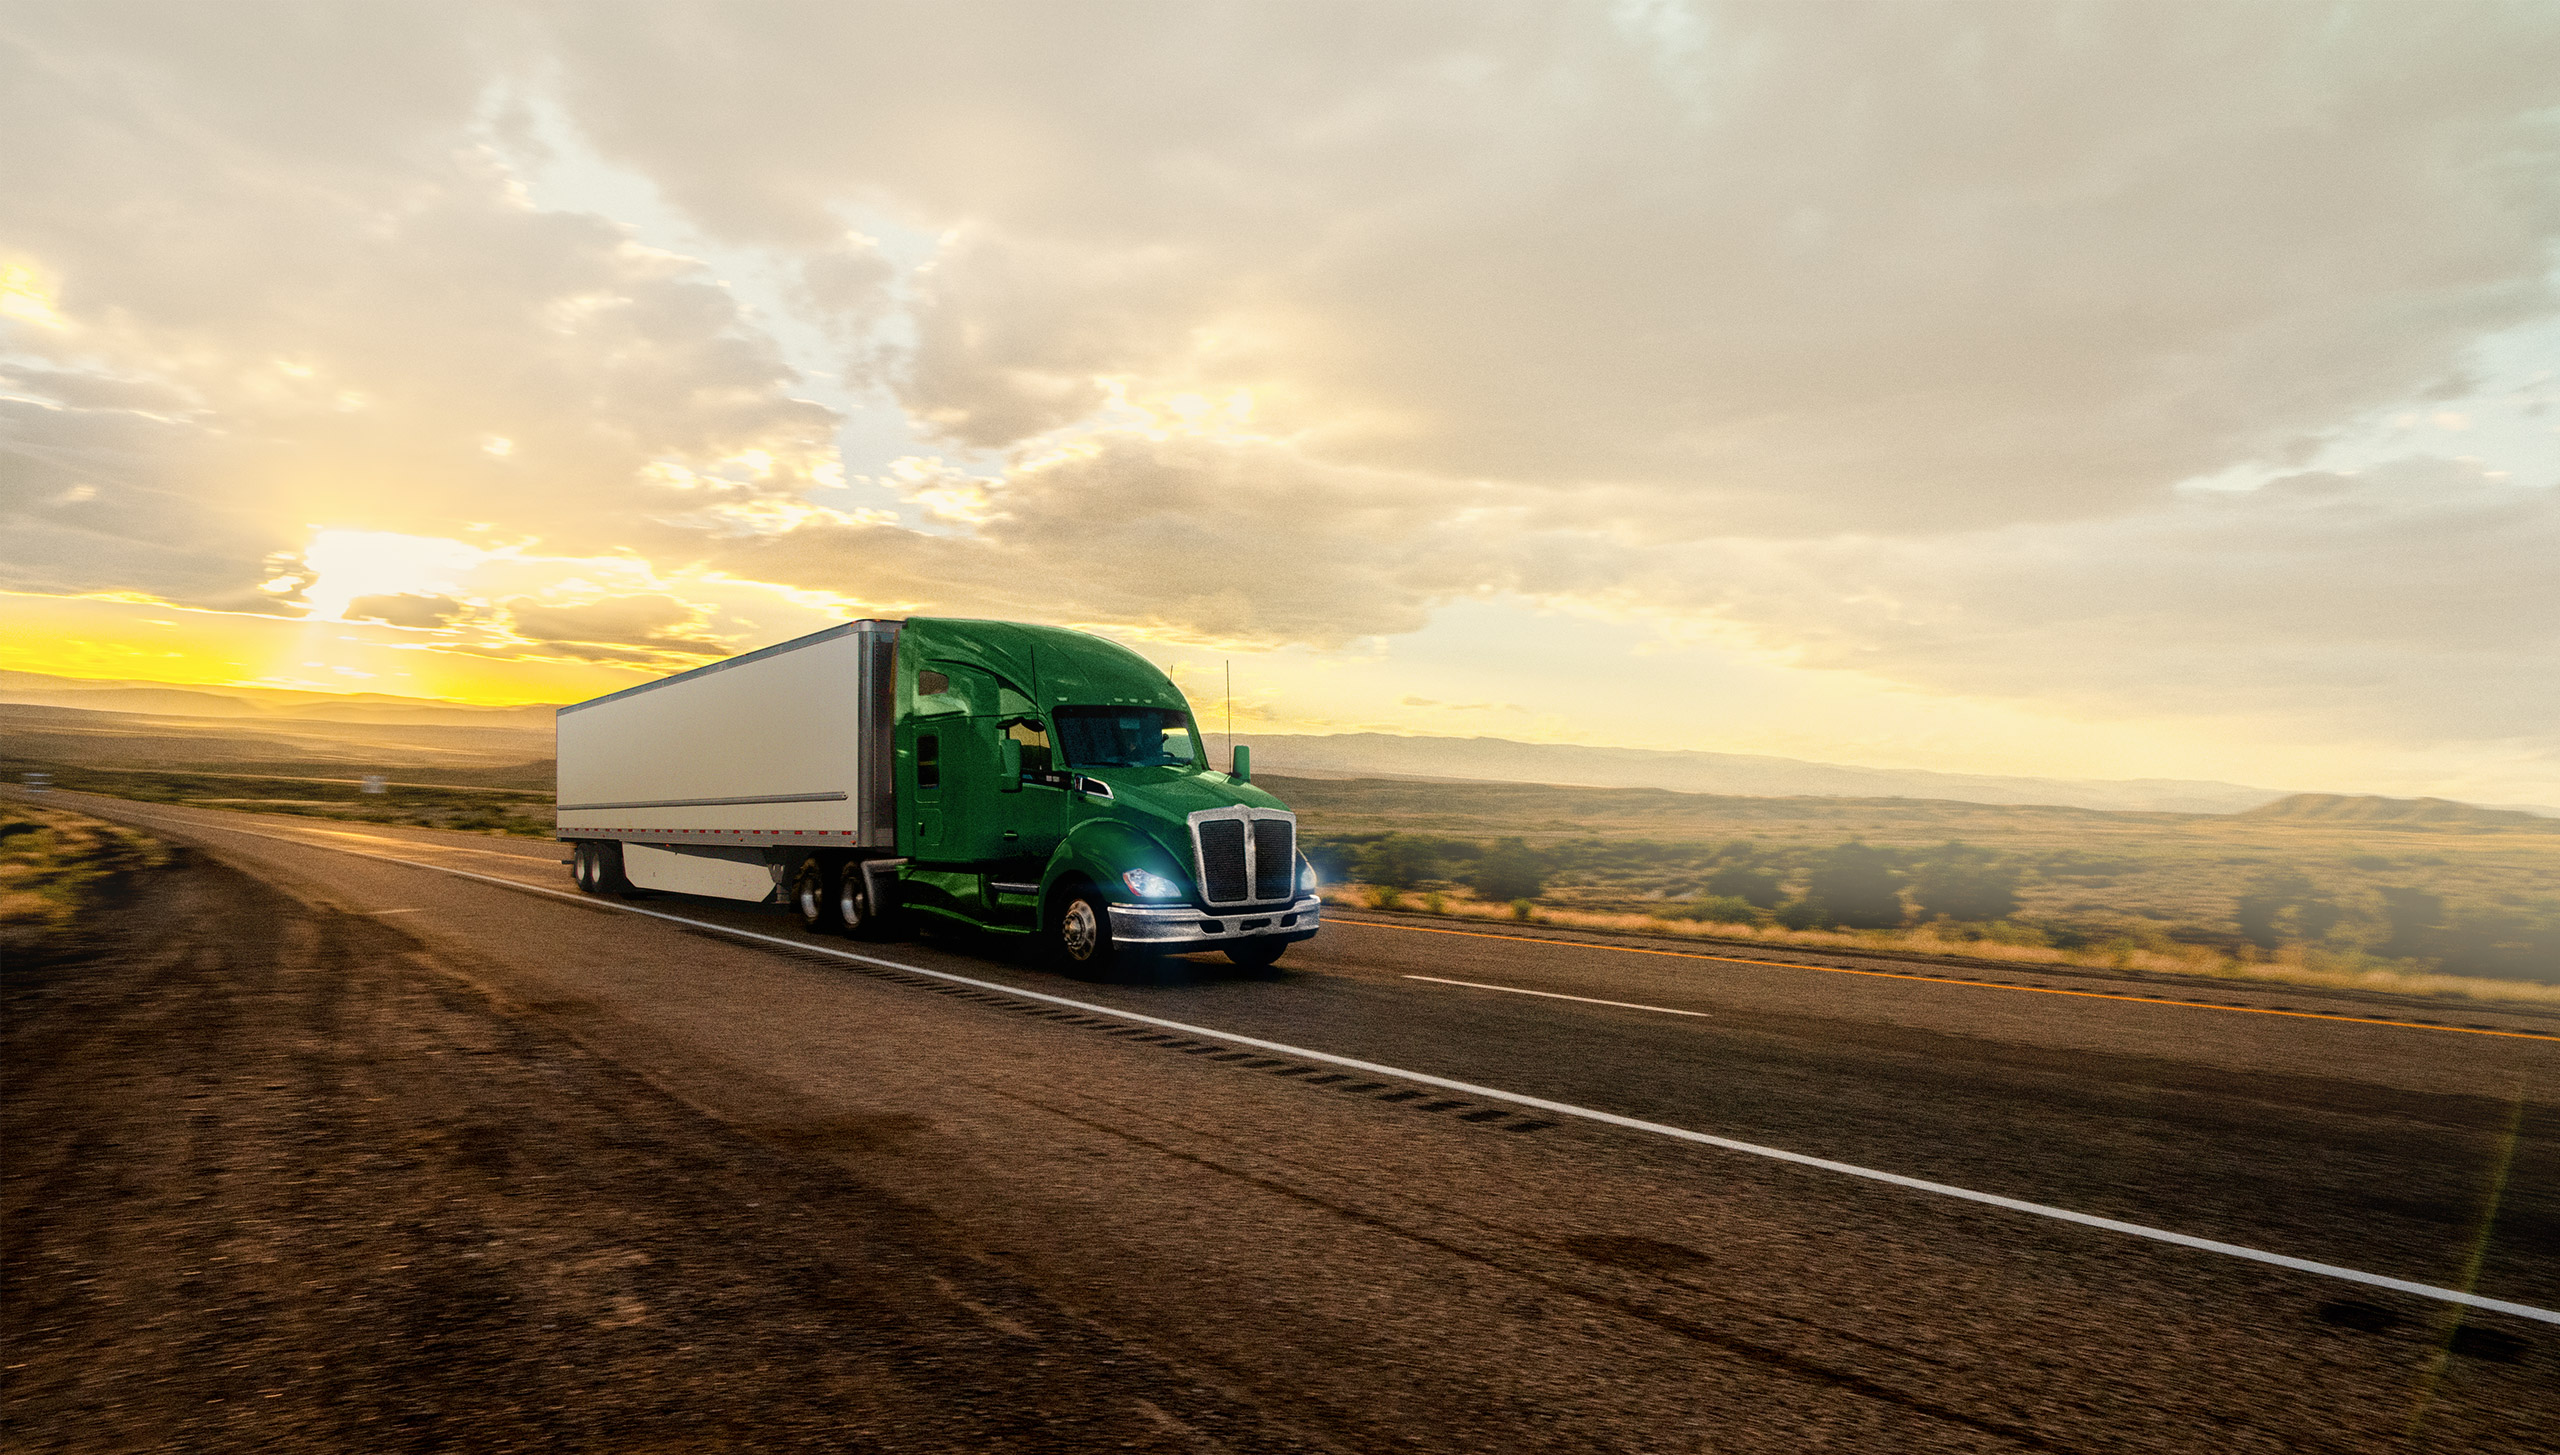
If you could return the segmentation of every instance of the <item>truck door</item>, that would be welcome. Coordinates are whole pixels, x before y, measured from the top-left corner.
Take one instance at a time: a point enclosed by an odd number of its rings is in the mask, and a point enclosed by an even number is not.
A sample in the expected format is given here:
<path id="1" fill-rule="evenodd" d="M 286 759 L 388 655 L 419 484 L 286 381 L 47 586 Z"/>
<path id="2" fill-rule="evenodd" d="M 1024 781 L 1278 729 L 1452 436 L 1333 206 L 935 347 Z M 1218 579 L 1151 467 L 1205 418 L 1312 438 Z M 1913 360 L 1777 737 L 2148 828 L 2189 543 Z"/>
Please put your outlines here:
<path id="1" fill-rule="evenodd" d="M 1016 793 L 1003 791 L 999 742 L 1007 737 L 1026 745 L 1026 767 L 1038 767 L 1046 749 L 1035 702 L 1001 677 L 967 662 L 929 661 L 920 665 L 911 727 L 916 795 L 917 858 L 985 866 L 1037 852 L 1043 859 L 1063 829 L 1062 794 L 1047 788 Z M 1052 816 L 1061 820 L 1054 828 L 1045 824 Z"/>
<path id="2" fill-rule="evenodd" d="M 946 668 L 927 665 L 916 672 L 912 712 L 897 727 L 897 800 L 901 808 L 898 830 L 899 851 L 914 859 L 929 861 L 947 858 L 946 805 L 953 741 L 966 738 L 969 706 L 963 684 L 954 681 Z"/>

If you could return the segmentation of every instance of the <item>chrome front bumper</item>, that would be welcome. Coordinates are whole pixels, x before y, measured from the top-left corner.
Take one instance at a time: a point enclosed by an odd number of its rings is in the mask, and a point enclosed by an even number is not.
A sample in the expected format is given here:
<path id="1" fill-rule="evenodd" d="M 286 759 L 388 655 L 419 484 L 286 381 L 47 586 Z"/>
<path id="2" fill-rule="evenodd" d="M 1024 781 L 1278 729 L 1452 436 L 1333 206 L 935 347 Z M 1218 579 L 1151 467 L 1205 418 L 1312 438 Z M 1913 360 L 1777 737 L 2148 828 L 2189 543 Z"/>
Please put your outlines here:
<path id="1" fill-rule="evenodd" d="M 1277 937 L 1296 939 L 1312 935 L 1320 926 L 1321 900 L 1309 894 L 1284 907 L 1259 909 L 1243 913 L 1205 911 L 1189 905 L 1148 906 L 1108 905 L 1112 936 L 1117 943 L 1155 947 L 1210 947 L 1244 940 Z"/>

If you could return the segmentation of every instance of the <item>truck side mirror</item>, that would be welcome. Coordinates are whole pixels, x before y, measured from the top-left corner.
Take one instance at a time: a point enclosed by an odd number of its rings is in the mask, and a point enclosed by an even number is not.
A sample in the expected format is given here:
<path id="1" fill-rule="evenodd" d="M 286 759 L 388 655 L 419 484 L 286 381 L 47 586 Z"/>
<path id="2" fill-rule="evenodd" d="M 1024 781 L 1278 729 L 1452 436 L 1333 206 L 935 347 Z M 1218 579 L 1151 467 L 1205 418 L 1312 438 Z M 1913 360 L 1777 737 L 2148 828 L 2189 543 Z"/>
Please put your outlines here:
<path id="1" fill-rule="evenodd" d="M 1014 793 L 1023 789 L 1023 758 L 1021 741 L 1008 736 L 1000 736 L 997 741 L 998 757 L 998 788 L 1000 792 Z"/>
<path id="2" fill-rule="evenodd" d="M 1251 754 L 1249 745 L 1238 744 L 1233 747 L 1233 756 L 1230 777 L 1236 782 L 1251 782 Z"/>

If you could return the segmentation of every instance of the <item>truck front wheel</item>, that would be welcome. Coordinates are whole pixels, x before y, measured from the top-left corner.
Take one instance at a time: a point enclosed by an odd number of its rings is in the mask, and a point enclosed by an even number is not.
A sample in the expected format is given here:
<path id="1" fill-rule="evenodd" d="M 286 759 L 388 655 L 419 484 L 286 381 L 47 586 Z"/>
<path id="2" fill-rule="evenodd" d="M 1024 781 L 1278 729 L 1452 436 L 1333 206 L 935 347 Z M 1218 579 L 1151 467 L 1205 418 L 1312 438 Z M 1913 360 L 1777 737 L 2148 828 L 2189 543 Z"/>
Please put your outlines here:
<path id="1" fill-rule="evenodd" d="M 1229 945 L 1224 952 L 1231 962 L 1246 969 L 1263 970 L 1271 968 L 1279 961 L 1289 942 L 1276 940 L 1247 940 Z"/>
<path id="2" fill-rule="evenodd" d="M 792 904 L 804 928 L 813 932 L 829 932 L 840 927 L 837 887 L 843 877 L 841 869 L 823 858 L 815 855 L 802 859 L 794 874 L 791 895 Z"/>
<path id="3" fill-rule="evenodd" d="M 1087 973 L 1109 968 L 1114 956 L 1107 909 L 1100 897 L 1087 891 L 1063 902 L 1050 933 L 1052 952 L 1061 965 L 1072 973 Z"/>

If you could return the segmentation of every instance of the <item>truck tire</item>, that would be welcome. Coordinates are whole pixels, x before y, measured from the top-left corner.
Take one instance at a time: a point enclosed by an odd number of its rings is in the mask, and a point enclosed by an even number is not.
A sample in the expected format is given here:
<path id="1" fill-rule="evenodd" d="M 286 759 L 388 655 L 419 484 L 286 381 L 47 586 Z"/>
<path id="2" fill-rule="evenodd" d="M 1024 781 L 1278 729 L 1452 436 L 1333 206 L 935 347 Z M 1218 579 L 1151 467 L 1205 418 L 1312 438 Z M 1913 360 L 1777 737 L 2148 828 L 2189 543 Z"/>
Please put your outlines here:
<path id="1" fill-rule="evenodd" d="M 1268 940 L 1247 940 L 1228 946 L 1223 953 L 1237 966 L 1252 970 L 1267 970 L 1276 965 L 1285 951 L 1289 942 Z"/>
<path id="2" fill-rule="evenodd" d="M 818 933 L 833 932 L 842 926 L 838 905 L 838 888 L 845 877 L 840 866 L 823 856 L 811 855 L 801 860 L 794 873 L 789 898 L 805 930 Z"/>
<path id="3" fill-rule="evenodd" d="M 1072 975 L 1106 974 L 1115 964 L 1116 955 L 1107 908 L 1101 897 L 1088 889 L 1063 900 L 1049 930 L 1048 939 L 1052 958 Z"/>
<path id="4" fill-rule="evenodd" d="M 611 893 L 634 898 L 641 892 L 632 887 L 622 873 L 620 842 L 603 840 L 576 840 L 573 845 L 573 875 L 577 888 L 584 893 L 598 895 Z"/>
<path id="5" fill-rule="evenodd" d="M 626 899 L 645 897 L 647 892 L 632 885 L 625 874 L 623 864 L 623 844 L 617 840 L 592 841 L 594 853 L 596 892 L 613 894 Z"/>
<path id="6" fill-rule="evenodd" d="M 841 862 L 833 870 L 831 890 L 834 926 L 840 933 L 857 938 L 869 938 L 875 933 L 877 918 L 869 901 L 866 878 L 857 862 Z"/>

